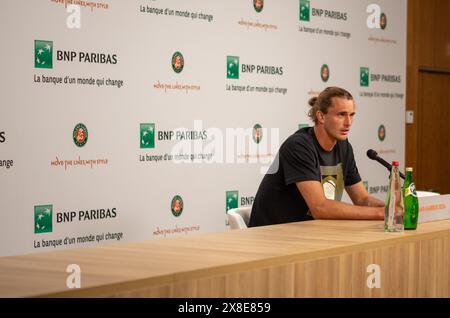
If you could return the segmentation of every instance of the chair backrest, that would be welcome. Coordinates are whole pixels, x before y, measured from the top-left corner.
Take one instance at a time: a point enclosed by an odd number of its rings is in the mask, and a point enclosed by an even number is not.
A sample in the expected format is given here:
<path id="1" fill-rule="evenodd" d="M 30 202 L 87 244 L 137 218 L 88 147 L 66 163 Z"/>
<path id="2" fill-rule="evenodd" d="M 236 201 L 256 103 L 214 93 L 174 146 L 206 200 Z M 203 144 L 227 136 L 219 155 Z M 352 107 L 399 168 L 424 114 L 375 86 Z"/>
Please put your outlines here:
<path id="1" fill-rule="evenodd" d="M 237 208 L 228 210 L 227 215 L 228 220 L 230 227 L 230 229 L 243 229 L 247 228 L 249 223 L 251 211 L 251 207 L 239 207 L 241 208 Z"/>

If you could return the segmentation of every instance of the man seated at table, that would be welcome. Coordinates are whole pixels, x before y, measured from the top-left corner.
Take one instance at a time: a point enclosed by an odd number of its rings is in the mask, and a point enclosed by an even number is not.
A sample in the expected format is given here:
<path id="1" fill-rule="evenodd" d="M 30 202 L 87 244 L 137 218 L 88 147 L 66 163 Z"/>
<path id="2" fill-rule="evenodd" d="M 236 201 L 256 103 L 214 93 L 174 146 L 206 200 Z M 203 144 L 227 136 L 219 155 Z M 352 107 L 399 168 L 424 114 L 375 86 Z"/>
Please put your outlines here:
<path id="1" fill-rule="evenodd" d="M 355 161 L 352 147 L 347 138 L 355 115 L 355 105 L 352 95 L 344 89 L 337 87 L 328 87 L 317 96 L 309 100 L 310 109 L 308 115 L 315 123 L 314 127 L 308 127 L 300 129 L 292 135 L 282 144 L 275 160 L 268 172 L 264 177 L 258 189 L 252 209 L 249 225 L 250 227 L 317 219 L 361 219 L 384 220 L 384 203 L 369 195 L 362 182 Z M 344 188 L 355 205 L 340 202 Z"/>

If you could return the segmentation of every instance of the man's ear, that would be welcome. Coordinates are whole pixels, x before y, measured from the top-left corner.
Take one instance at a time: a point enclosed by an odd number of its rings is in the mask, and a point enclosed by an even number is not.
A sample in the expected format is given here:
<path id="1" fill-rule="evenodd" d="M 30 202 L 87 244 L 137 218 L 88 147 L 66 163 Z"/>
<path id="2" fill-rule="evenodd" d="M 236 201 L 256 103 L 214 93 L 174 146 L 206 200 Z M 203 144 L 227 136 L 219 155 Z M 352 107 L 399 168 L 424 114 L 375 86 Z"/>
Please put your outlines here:
<path id="1" fill-rule="evenodd" d="M 324 123 L 324 113 L 322 111 L 318 111 L 316 112 L 316 116 L 317 118 L 319 123 L 322 124 Z"/>

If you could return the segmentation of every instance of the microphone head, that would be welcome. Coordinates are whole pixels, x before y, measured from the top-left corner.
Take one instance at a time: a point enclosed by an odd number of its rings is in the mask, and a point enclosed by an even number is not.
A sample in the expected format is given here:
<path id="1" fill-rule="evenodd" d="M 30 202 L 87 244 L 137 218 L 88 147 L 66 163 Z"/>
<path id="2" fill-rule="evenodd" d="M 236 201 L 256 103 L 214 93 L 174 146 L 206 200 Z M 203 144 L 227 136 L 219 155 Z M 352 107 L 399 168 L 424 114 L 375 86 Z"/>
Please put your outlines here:
<path id="1" fill-rule="evenodd" d="M 366 154 L 367 154 L 367 155 L 370 159 L 374 160 L 377 156 L 378 155 L 376 151 L 372 149 L 369 149 Z"/>

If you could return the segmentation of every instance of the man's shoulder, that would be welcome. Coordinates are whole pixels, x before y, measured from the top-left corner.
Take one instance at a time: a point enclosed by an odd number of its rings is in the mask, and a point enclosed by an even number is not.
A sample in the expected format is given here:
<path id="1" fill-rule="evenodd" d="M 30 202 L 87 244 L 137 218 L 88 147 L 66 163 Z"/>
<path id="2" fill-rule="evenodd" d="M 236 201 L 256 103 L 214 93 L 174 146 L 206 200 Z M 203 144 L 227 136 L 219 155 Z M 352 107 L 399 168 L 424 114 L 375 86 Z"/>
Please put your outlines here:
<path id="1" fill-rule="evenodd" d="M 312 136 L 308 130 L 300 129 L 287 138 L 280 148 L 280 152 L 281 156 L 294 153 L 298 154 L 302 153 L 303 154 L 309 153 L 311 154 L 316 153 L 316 148 L 314 145 L 314 141 Z"/>
<path id="2" fill-rule="evenodd" d="M 309 146 L 313 146 L 314 142 L 311 132 L 312 127 L 308 127 L 297 130 L 295 133 L 288 137 L 284 143 L 284 145 L 288 146 L 301 145 Z"/>

